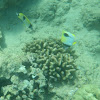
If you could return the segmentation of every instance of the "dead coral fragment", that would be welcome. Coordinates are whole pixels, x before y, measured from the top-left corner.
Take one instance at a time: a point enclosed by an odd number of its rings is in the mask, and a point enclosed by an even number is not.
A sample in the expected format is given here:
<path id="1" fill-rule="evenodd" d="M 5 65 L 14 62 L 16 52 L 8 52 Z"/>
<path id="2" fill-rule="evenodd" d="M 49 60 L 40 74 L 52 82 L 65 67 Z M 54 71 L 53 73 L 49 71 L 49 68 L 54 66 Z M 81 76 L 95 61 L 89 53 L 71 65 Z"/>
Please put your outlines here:
<path id="1" fill-rule="evenodd" d="M 52 40 L 48 39 L 44 39 L 46 40 L 35 40 L 32 42 L 28 44 L 27 43 L 25 48 L 22 49 L 26 52 L 31 52 L 30 53 L 30 54 L 28 53 L 28 57 L 34 58 L 30 60 L 29 60 L 33 67 L 35 67 L 36 63 L 37 63 L 38 66 L 37 67 L 43 70 L 43 72 L 46 78 L 50 81 L 67 81 L 71 79 L 75 76 L 76 67 L 74 63 L 75 55 L 74 57 L 74 52 L 70 49 L 65 50 L 63 47 L 63 44 L 59 41 L 61 40 L 50 39 Z"/>

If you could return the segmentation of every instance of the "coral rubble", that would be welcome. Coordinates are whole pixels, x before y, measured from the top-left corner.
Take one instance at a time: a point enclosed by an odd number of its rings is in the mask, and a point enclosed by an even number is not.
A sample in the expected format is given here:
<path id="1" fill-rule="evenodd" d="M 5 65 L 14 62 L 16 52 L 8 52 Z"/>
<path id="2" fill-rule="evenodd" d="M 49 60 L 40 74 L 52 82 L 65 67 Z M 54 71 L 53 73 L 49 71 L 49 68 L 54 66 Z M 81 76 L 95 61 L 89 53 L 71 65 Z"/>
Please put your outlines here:
<path id="1" fill-rule="evenodd" d="M 85 85 L 82 87 L 77 91 L 76 91 L 75 95 L 74 95 L 72 100 L 100 100 L 100 90 L 97 86 L 89 84 L 90 85 Z"/>
<path id="2" fill-rule="evenodd" d="M 25 57 L 24 55 L 19 57 L 17 54 L 17 56 L 13 55 L 14 56 L 8 55 L 7 54 L 5 58 L 5 56 L 0 57 L 3 59 L 0 59 L 0 74 L 1 72 L 0 77 L 0 99 L 3 100 L 38 100 L 43 98 L 43 94 L 45 93 L 45 89 L 43 88 L 47 87 L 45 76 L 43 74 L 42 70 L 41 70 L 38 68 L 34 68 L 31 66 L 27 66 L 29 67 L 22 65 L 22 61 L 23 62 Z M 11 56 L 10 58 L 8 57 Z"/>
<path id="3" fill-rule="evenodd" d="M 42 40 L 32 40 L 34 41 L 28 44 L 27 43 L 25 48 L 22 49 L 26 52 L 28 52 L 30 53 L 27 53 L 28 59 L 31 64 L 33 67 L 42 69 L 43 72 L 48 81 L 52 82 L 57 81 L 68 81 L 72 79 L 74 79 L 75 75 L 76 67 L 74 63 L 75 58 L 74 53 L 75 52 L 70 49 L 70 48 L 66 50 L 63 48 L 63 44 L 61 43 L 59 39 L 58 40 L 52 39 L 46 39 Z"/>
<path id="4" fill-rule="evenodd" d="M 44 75 L 43 75 L 41 70 L 38 67 L 37 69 L 32 67 L 31 65 L 28 69 L 24 68 L 26 67 L 22 65 L 21 66 L 18 70 L 15 75 L 12 75 L 11 80 L 10 78 L 11 84 L 6 86 L 2 87 L 2 93 L 3 95 L 1 97 L 2 100 L 37 100 L 41 99 L 39 100 L 43 99 L 43 93 L 45 93 L 44 87 L 46 86 L 46 81 Z"/>

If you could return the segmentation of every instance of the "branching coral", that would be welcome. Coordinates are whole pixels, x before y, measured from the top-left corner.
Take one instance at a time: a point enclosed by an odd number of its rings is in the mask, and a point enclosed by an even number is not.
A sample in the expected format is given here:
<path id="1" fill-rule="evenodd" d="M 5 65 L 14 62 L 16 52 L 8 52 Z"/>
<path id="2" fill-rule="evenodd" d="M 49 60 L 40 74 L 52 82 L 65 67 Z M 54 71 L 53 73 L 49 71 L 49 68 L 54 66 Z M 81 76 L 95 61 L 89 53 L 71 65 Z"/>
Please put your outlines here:
<path id="1" fill-rule="evenodd" d="M 61 80 L 67 81 L 74 78 L 75 76 L 76 67 L 74 63 L 75 56 L 74 55 L 74 51 L 73 51 L 70 49 L 65 50 L 63 47 L 63 44 L 59 41 L 61 40 L 49 39 L 46 39 L 42 40 L 35 40 L 32 42 L 28 44 L 27 43 L 25 48 L 22 49 L 26 52 L 30 52 L 28 54 L 28 58 L 33 67 L 42 69 L 43 72 L 48 81 L 54 81 L 52 82 L 57 81 L 63 81 Z"/>

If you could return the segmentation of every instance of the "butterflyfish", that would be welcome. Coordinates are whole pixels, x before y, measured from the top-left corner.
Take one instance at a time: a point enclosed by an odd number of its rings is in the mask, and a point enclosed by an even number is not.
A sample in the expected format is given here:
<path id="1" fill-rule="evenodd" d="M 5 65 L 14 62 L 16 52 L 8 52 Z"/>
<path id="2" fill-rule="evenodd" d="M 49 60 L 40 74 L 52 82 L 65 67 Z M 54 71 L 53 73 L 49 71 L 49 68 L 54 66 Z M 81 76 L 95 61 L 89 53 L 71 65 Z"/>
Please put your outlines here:
<path id="1" fill-rule="evenodd" d="M 63 31 L 62 34 L 61 38 L 61 42 L 68 47 L 72 46 L 72 45 L 76 44 L 75 39 L 75 35 L 69 32 L 65 31 Z"/>
<path id="2" fill-rule="evenodd" d="M 33 31 L 32 25 L 29 19 L 22 13 L 16 13 L 16 15 L 17 15 L 19 19 L 21 19 L 26 27 L 32 29 Z"/>

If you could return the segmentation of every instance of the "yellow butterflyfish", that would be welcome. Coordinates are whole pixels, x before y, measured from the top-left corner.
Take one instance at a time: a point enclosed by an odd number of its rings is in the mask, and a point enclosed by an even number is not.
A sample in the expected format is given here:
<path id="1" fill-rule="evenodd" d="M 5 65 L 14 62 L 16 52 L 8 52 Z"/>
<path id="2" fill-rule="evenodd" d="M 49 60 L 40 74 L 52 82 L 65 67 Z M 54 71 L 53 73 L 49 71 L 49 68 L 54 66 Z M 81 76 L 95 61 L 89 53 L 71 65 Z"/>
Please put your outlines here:
<path id="1" fill-rule="evenodd" d="M 75 44 L 76 44 L 75 39 L 75 35 L 70 33 L 71 32 L 64 31 L 62 32 L 61 41 L 62 43 L 69 47 Z"/>
<path id="2" fill-rule="evenodd" d="M 26 27 L 32 29 L 33 31 L 32 26 L 32 25 L 29 19 L 22 13 L 17 13 L 18 18 L 21 19 Z"/>

